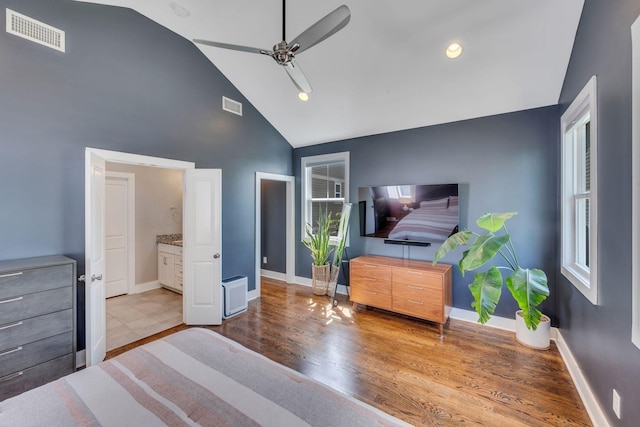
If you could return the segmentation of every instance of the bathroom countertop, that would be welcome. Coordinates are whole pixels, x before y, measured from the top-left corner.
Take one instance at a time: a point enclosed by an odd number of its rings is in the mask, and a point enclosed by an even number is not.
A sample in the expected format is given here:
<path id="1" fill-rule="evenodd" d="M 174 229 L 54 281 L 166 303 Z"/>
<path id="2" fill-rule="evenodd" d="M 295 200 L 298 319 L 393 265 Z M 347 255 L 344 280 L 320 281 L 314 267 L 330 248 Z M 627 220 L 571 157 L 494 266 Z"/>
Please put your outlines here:
<path id="1" fill-rule="evenodd" d="M 178 234 L 175 234 L 157 235 L 156 242 L 156 243 L 161 244 L 165 244 L 182 247 L 183 245 L 182 234 L 176 233 Z"/>

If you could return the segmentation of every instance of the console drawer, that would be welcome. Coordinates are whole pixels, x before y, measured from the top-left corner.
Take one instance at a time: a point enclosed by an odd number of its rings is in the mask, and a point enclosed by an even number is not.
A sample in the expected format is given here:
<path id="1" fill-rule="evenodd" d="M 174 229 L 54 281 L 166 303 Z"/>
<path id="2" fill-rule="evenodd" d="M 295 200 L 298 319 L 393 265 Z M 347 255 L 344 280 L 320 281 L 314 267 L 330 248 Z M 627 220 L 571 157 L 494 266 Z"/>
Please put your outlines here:
<path id="1" fill-rule="evenodd" d="M 353 287 L 351 291 L 351 300 L 366 305 L 368 305 L 387 310 L 391 310 L 392 306 L 392 298 L 390 294 L 386 294 L 380 293 L 366 289 L 364 289 Z"/>
<path id="2" fill-rule="evenodd" d="M 73 329 L 73 309 L 66 310 L 57 312 L 19 321 L 14 322 L 0 326 L 0 351 L 13 348 L 54 335 L 56 335 Z"/>
<path id="3" fill-rule="evenodd" d="M 72 287 L 69 286 L 61 288 L 9 298 L 0 299 L 0 326 L 13 322 L 71 308 L 73 303 Z"/>
<path id="4" fill-rule="evenodd" d="M 72 353 L 66 355 L 32 367 L 22 371 L 18 371 L 0 378 L 0 401 L 19 394 L 23 392 L 55 380 L 65 375 L 74 371 L 73 364 L 74 362 Z"/>
<path id="5" fill-rule="evenodd" d="M 391 281 L 391 267 L 378 265 L 370 263 L 362 262 L 351 262 L 350 265 L 352 275 L 372 278 L 387 282 Z"/>
<path id="6" fill-rule="evenodd" d="M 72 332 L 70 331 L 64 333 L 12 348 L 0 351 L 0 378 L 25 368 L 39 364 L 72 352 L 73 346 L 73 341 Z"/>
<path id="7" fill-rule="evenodd" d="M 70 264 L 39 268 L 22 270 L 11 272 L 0 273 L 0 300 L 2 300 L 32 293 L 64 287 L 68 286 L 75 281 L 73 274 L 74 266 Z"/>

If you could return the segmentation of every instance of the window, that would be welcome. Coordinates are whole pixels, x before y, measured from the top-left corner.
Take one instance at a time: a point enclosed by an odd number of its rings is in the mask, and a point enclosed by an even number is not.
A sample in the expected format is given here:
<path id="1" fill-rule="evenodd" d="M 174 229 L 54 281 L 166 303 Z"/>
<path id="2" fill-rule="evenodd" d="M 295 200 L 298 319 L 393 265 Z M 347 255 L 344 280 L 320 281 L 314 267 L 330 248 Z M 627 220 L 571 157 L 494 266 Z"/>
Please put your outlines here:
<path id="1" fill-rule="evenodd" d="M 563 115 L 561 120 L 562 142 L 562 164 L 561 213 L 562 217 L 561 270 L 563 275 L 594 304 L 598 304 L 597 275 L 597 135 L 596 98 L 597 91 L 596 78 L 594 75 Z"/>
<path id="2" fill-rule="evenodd" d="M 302 207 L 301 211 L 302 223 L 302 238 L 306 237 L 306 224 L 311 224 L 314 228 L 321 213 L 331 212 L 334 219 L 338 219 L 342 209 L 343 202 L 348 201 L 349 175 L 349 152 L 336 153 L 302 158 L 301 176 L 302 180 Z M 330 231 L 333 236 L 337 235 L 338 229 L 337 225 Z"/>

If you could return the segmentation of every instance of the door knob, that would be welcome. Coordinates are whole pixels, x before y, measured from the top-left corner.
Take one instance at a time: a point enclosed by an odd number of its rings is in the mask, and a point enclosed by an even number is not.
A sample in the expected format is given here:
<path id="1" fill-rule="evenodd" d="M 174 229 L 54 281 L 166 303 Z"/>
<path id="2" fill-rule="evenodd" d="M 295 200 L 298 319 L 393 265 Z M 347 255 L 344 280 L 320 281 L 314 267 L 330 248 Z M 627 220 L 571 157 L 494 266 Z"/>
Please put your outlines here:
<path id="1" fill-rule="evenodd" d="M 220 258 L 220 254 L 219 253 L 215 253 L 213 256 L 214 259 L 216 259 Z"/>
<path id="2" fill-rule="evenodd" d="M 97 280 L 102 280 L 102 274 L 97 275 L 93 274 L 91 277 L 91 281 L 93 282 Z"/>

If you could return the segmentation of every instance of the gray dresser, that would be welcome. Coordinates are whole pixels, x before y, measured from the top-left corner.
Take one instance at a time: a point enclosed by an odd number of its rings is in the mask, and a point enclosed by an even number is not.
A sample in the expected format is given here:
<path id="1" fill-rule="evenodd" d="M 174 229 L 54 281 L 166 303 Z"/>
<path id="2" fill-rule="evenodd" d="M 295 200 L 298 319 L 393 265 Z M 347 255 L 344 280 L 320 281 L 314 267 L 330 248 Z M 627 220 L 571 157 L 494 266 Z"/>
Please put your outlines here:
<path id="1" fill-rule="evenodd" d="M 19 260 L 0 261 L 0 401 L 56 379 L 75 371 L 76 332 L 76 261 L 62 256 L 49 256 Z"/>

